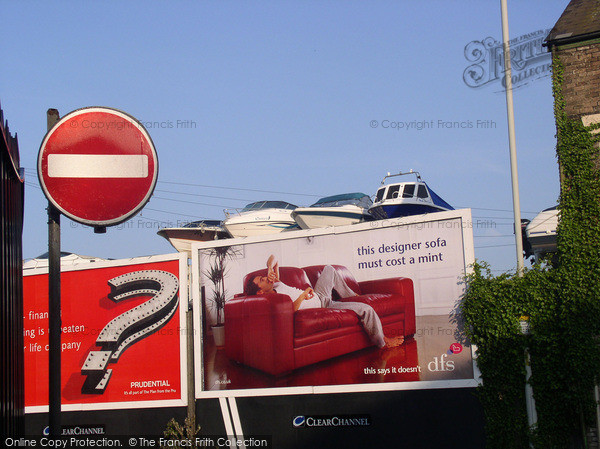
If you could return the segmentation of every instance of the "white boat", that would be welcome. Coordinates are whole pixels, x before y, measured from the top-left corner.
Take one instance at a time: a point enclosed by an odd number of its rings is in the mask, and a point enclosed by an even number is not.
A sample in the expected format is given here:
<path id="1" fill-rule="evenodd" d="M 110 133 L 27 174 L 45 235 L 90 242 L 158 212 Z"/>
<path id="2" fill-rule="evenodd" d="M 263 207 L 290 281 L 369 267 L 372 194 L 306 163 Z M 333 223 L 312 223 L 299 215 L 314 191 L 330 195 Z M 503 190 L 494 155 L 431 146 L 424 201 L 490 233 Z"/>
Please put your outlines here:
<path id="1" fill-rule="evenodd" d="M 242 237 L 271 234 L 297 229 L 300 229 L 291 215 L 293 211 L 298 206 L 282 201 L 258 201 L 247 205 L 243 209 L 225 210 L 226 219 L 223 221 L 223 225 L 227 232 L 233 237 Z"/>
<path id="2" fill-rule="evenodd" d="M 377 191 L 373 204 L 369 209 L 369 211 L 375 219 L 383 219 L 451 210 L 455 209 L 433 191 L 421 178 L 419 173 L 412 170 L 406 173 L 400 173 L 392 175 L 389 173 L 383 179 L 380 187 Z M 388 178 L 406 175 L 416 175 L 416 181 L 384 184 Z"/>
<path id="3" fill-rule="evenodd" d="M 368 210 L 373 203 L 369 196 L 363 193 L 356 192 L 343 194 L 321 198 L 315 203 L 309 207 L 301 207 L 297 208 L 293 211 L 292 216 L 301 229 L 309 229 L 332 226 L 341 226 L 354 224 L 373 219 Z"/>
<path id="4" fill-rule="evenodd" d="M 166 228 L 161 229 L 156 233 L 160 236 L 168 240 L 175 249 L 180 252 L 191 252 L 191 247 L 192 243 L 202 241 L 209 241 L 217 239 L 230 238 L 230 236 L 223 227 L 221 221 L 215 220 L 205 220 L 201 221 L 196 221 L 188 223 L 180 227 Z"/>
<path id="5" fill-rule="evenodd" d="M 537 259 L 547 253 L 554 253 L 557 249 L 557 240 L 558 208 L 555 206 L 542 211 L 532 220 L 528 223 L 525 229 L 525 239 L 530 248 L 526 248 L 526 256 L 534 255 Z"/>

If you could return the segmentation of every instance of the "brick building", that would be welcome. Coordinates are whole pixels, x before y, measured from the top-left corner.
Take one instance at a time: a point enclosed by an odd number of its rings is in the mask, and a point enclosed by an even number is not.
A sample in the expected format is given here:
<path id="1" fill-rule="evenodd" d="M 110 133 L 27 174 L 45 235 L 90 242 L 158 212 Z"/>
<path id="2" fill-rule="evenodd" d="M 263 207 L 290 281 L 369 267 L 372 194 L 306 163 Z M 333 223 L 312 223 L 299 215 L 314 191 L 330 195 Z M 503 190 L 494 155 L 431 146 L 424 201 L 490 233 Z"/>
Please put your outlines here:
<path id="1" fill-rule="evenodd" d="M 581 118 L 585 125 L 600 121 L 600 0 L 571 0 L 567 7 L 545 40 L 545 44 L 552 53 L 554 58 L 559 57 L 564 67 L 564 79 L 563 90 L 566 112 L 569 117 L 574 119 Z"/>

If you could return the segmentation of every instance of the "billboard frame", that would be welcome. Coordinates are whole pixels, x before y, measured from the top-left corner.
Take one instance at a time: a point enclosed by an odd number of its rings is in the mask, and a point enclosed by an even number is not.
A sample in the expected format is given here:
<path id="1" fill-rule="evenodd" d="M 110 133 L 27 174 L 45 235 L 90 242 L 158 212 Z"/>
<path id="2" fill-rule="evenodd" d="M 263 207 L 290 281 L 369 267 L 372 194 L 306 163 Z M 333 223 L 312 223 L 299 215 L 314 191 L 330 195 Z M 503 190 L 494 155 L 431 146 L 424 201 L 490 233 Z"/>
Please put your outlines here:
<path id="1" fill-rule="evenodd" d="M 80 411 L 92 411 L 122 409 L 182 407 L 188 406 L 188 391 L 187 372 L 189 368 L 189 362 L 187 358 L 187 333 L 194 330 L 188 330 L 186 326 L 186 315 L 189 303 L 189 272 L 187 255 L 180 253 L 170 253 L 172 254 L 157 255 L 114 260 L 102 259 L 96 259 L 92 262 L 75 263 L 61 267 L 61 273 L 139 265 L 143 264 L 178 261 L 179 281 L 179 301 L 178 308 L 180 335 L 179 349 L 180 367 L 180 399 L 174 399 L 129 401 L 86 403 L 74 403 L 68 404 L 62 403 L 61 412 Z M 48 266 L 23 269 L 23 277 L 48 274 Z M 48 405 L 25 406 L 25 413 L 49 413 Z"/>
<path id="2" fill-rule="evenodd" d="M 193 316 L 194 329 L 199 332 L 195 334 L 194 349 L 195 383 L 195 395 L 197 399 L 208 398 L 297 395 L 308 394 L 357 393 L 404 390 L 463 388 L 474 388 L 481 384 L 480 374 L 476 362 L 476 348 L 473 344 L 469 346 L 473 369 L 473 378 L 402 382 L 299 386 L 238 389 L 224 390 L 205 390 L 204 385 L 204 343 L 205 330 L 202 326 L 205 317 L 201 299 L 202 282 L 199 270 L 200 262 L 200 250 L 225 246 L 233 246 L 282 241 L 306 237 L 347 234 L 375 229 L 402 227 L 424 223 L 430 223 L 460 218 L 463 254 L 464 276 L 472 272 L 472 265 L 475 261 L 472 229 L 473 225 L 470 209 L 460 209 L 432 214 L 410 216 L 392 219 L 380 220 L 347 226 L 323 228 L 286 232 L 277 234 L 194 243 L 191 252 L 191 291 L 194 311 Z"/>

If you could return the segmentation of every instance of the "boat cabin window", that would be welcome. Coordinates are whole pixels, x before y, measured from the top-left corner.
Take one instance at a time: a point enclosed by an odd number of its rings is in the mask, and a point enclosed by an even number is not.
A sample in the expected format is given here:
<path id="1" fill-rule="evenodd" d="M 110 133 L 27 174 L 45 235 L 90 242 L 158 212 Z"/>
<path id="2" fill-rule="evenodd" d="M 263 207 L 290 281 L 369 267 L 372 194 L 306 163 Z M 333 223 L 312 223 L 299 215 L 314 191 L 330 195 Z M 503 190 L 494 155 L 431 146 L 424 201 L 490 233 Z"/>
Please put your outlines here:
<path id="1" fill-rule="evenodd" d="M 385 187 L 378 189 L 375 200 L 375 202 L 380 202 L 383 198 L 385 190 Z"/>
<path id="2" fill-rule="evenodd" d="M 421 184 L 420 186 L 419 184 L 417 195 L 418 198 L 428 198 L 429 196 L 425 185 Z"/>
<path id="3" fill-rule="evenodd" d="M 415 189 L 415 185 L 413 184 L 407 184 L 404 186 L 402 198 L 412 198 L 414 195 Z"/>
<path id="4" fill-rule="evenodd" d="M 400 185 L 391 185 L 390 187 L 389 185 L 388 191 L 386 197 L 386 199 L 398 198 L 399 195 Z"/>

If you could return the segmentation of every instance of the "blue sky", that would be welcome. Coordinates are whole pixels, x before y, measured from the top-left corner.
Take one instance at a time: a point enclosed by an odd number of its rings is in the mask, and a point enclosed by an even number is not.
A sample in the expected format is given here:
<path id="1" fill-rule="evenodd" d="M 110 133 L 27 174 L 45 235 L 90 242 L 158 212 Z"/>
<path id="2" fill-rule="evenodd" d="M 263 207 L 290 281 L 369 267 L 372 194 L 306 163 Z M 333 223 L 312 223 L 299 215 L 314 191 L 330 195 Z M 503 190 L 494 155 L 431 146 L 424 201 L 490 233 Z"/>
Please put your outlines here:
<path id="1" fill-rule="evenodd" d="M 495 270 L 502 271 L 516 267 L 512 221 L 512 204 L 505 95 L 499 82 L 473 89 L 464 84 L 463 73 L 471 63 L 465 58 L 465 45 L 491 37 L 501 42 L 500 1 L 410 1 L 158 2 L 1 2 L 4 20 L 0 33 L 3 51 L 3 69 L 0 73 L 0 100 L 12 132 L 17 132 L 27 184 L 23 256 L 28 259 L 47 251 L 46 200 L 39 187 L 36 172 L 37 154 L 46 130 L 46 109 L 57 108 L 61 115 L 85 106 L 107 106 L 123 110 L 145 123 L 159 154 L 159 180 L 153 197 L 141 214 L 101 236 L 63 217 L 62 250 L 100 257 L 121 258 L 173 252 L 171 245 L 155 233 L 161 227 L 202 218 L 221 219 L 225 209 L 264 199 L 279 199 L 306 206 L 322 196 L 358 190 L 373 195 L 385 173 L 415 169 L 453 207 L 473 207 L 476 258 L 490 262 Z M 541 210 L 557 203 L 558 189 L 551 79 L 547 76 L 514 90 L 517 147 L 522 216 L 531 219 Z M 510 38 L 552 27 L 569 1 L 509 1 Z M 409 122 L 429 124 L 421 129 L 398 127 Z"/>

